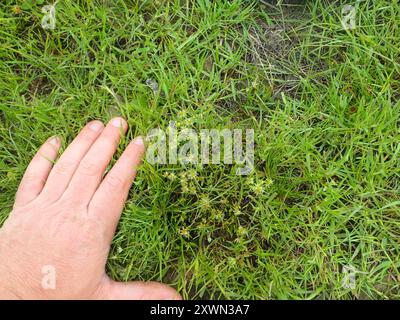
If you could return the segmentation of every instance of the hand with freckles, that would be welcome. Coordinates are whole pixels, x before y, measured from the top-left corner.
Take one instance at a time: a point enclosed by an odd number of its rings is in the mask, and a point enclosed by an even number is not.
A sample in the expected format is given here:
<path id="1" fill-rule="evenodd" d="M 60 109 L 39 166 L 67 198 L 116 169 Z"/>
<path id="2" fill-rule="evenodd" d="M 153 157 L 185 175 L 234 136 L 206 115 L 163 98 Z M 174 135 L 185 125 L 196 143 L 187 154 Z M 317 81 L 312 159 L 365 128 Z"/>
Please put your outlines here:
<path id="1" fill-rule="evenodd" d="M 114 118 L 105 126 L 99 121 L 93 121 L 87 124 L 55 163 L 61 144 L 59 137 L 53 137 L 43 144 L 29 165 L 17 191 L 15 203 L 12 211 L 0 230 L 0 299 L 180 299 L 179 294 L 173 289 L 157 282 L 132 282 L 122 283 L 111 280 L 105 273 L 105 267 L 112 239 L 131 186 L 145 150 L 143 140 L 139 137 L 131 141 L 112 169 L 104 177 L 104 173 L 116 150 L 121 136 L 127 129 L 127 122 L 121 118 Z M 53 273 L 48 275 L 54 277 L 52 286 L 46 286 L 46 272 Z"/>

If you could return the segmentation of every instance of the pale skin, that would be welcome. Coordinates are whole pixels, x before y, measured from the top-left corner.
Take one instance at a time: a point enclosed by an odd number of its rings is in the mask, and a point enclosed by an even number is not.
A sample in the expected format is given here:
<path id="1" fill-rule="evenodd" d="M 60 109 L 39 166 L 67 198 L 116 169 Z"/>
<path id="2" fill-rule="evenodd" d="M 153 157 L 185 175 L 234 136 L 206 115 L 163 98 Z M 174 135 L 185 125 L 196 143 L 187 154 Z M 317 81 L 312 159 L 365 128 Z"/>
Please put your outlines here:
<path id="1" fill-rule="evenodd" d="M 87 124 L 58 159 L 61 142 L 59 137 L 53 137 L 43 144 L 29 165 L 18 189 L 13 209 L 0 231 L 0 299 L 180 299 L 180 295 L 171 287 L 155 282 L 128 282 L 124 283 L 113 281 L 106 275 L 105 267 L 112 239 L 131 186 L 145 150 L 143 140 L 139 137 L 131 141 L 112 169 L 104 176 L 105 171 L 117 148 L 121 136 L 127 129 L 127 122 L 121 118 L 114 118 L 106 125 L 99 121 L 93 121 Z M 55 272 L 55 287 L 48 287 L 42 283 L 48 267 Z"/>

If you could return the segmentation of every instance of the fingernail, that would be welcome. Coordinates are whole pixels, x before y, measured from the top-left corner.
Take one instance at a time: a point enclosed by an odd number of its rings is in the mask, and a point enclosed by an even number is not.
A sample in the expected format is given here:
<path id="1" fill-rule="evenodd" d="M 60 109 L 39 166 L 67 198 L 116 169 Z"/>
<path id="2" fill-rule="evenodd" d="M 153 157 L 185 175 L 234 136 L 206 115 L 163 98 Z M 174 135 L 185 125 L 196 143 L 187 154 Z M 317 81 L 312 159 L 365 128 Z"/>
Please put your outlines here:
<path id="1" fill-rule="evenodd" d="M 100 131 L 103 127 L 103 124 L 99 121 L 95 121 L 91 123 L 90 122 L 89 128 L 94 131 L 96 132 Z"/>
<path id="2" fill-rule="evenodd" d="M 135 145 L 144 146 L 144 142 L 142 137 L 140 136 L 136 137 L 133 141 L 133 142 Z"/>
<path id="3" fill-rule="evenodd" d="M 59 142 L 59 137 L 57 136 L 53 136 L 55 137 L 50 138 L 49 143 L 54 146 L 58 146 Z"/>
<path id="4" fill-rule="evenodd" d="M 115 118 L 111 120 L 111 125 L 117 128 L 121 128 L 123 126 L 124 120 L 121 118 Z"/>

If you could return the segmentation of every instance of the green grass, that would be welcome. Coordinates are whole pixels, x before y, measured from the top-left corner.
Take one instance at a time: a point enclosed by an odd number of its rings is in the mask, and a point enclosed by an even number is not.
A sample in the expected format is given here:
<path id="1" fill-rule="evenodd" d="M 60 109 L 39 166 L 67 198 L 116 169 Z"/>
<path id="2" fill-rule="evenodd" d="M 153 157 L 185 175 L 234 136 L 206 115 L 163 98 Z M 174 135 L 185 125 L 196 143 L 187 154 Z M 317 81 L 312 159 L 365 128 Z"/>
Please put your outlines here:
<path id="1" fill-rule="evenodd" d="M 60 0 L 57 6 L 57 27 L 48 33 L 41 28 L 41 4 L 16 14 L 14 5 L 24 2 L 7 0 L 0 3 L 0 224 L 11 210 L 16 189 L 28 162 L 42 142 L 53 134 L 61 134 L 66 145 L 89 119 L 107 120 L 118 113 L 129 120 L 130 130 L 119 151 L 134 135 L 144 135 L 152 128 L 166 128 L 171 120 L 191 128 L 254 128 L 256 137 L 255 172 L 248 177 L 236 176 L 232 168 L 222 165 L 183 167 L 179 165 L 155 166 L 144 163 L 133 188 L 114 239 L 108 263 L 108 274 L 118 280 L 144 279 L 162 281 L 176 287 L 185 298 L 227 299 L 400 298 L 400 104 L 400 3 L 396 0 L 361 0 L 357 13 L 357 29 L 345 31 L 340 23 L 342 2 L 315 0 L 302 7 L 278 6 L 238 0 L 158 1 L 84 1 Z M 358 271 L 355 289 L 344 289 L 342 267 L 352 264 Z M 145 84 L 148 79 L 156 80 L 161 91 L 155 93 Z"/>

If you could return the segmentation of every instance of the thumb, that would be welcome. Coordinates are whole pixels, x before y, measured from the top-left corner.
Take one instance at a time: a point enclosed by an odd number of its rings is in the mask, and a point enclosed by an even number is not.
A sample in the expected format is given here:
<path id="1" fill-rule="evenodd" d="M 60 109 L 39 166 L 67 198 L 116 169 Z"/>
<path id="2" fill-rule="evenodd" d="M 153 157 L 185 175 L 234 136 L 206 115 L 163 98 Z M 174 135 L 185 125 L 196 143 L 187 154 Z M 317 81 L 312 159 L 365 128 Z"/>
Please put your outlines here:
<path id="1" fill-rule="evenodd" d="M 106 299 L 115 300 L 181 300 L 182 298 L 176 290 L 166 285 L 156 282 L 145 282 L 141 281 L 127 282 L 117 282 L 112 280 L 108 278 L 104 285 L 102 289 L 102 294 Z"/>

